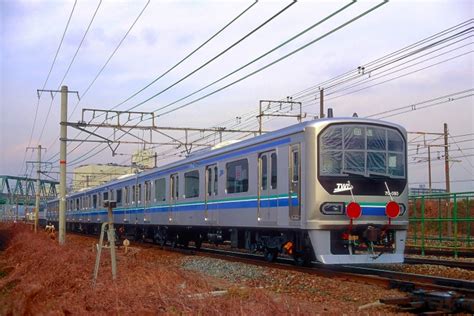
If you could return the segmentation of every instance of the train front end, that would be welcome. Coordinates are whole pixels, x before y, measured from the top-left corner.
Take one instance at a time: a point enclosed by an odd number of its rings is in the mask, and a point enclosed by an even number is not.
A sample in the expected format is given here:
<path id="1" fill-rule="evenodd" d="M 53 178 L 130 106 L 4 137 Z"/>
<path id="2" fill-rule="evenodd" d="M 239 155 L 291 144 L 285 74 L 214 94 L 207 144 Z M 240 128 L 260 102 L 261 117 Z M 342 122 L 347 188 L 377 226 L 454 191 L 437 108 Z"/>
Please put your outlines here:
<path id="1" fill-rule="evenodd" d="M 394 263 L 403 262 L 408 223 L 408 209 L 407 162 L 406 131 L 398 125 L 363 119 L 332 119 L 316 124 L 307 139 L 308 157 L 307 161 L 308 175 L 312 173 L 314 181 L 307 181 L 306 193 L 307 219 L 307 228 L 316 258 L 320 262 L 328 264 L 375 263 Z"/>

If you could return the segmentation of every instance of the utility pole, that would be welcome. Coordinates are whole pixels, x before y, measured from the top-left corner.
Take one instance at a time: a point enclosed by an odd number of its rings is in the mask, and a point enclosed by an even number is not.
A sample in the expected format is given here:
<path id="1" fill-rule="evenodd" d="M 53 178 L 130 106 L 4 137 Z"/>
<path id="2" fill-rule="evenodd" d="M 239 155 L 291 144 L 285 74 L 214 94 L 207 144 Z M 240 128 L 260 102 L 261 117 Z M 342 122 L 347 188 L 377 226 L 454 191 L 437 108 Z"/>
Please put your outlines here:
<path id="1" fill-rule="evenodd" d="M 41 188 L 40 184 L 41 166 L 41 152 L 42 148 L 41 145 L 38 145 L 38 149 L 37 152 L 38 156 L 37 161 L 38 159 L 37 170 L 37 175 L 36 186 L 37 188 L 35 194 L 36 199 L 35 203 L 34 224 L 34 230 L 35 234 L 37 232 L 38 222 L 38 217 L 40 205 L 40 194 Z"/>
<path id="2" fill-rule="evenodd" d="M 60 90 L 51 90 L 37 89 L 38 97 L 40 97 L 40 92 L 50 92 L 53 98 L 53 93 L 61 93 L 60 127 L 60 173 L 59 196 L 59 245 L 65 245 L 66 227 L 66 219 L 65 215 L 66 207 L 66 175 L 67 131 L 67 113 L 68 97 L 68 93 L 72 93 L 76 94 L 79 99 L 79 93 L 76 91 L 69 91 L 67 86 L 62 86 Z"/>
<path id="3" fill-rule="evenodd" d="M 66 171 L 67 137 L 67 116 L 68 86 L 61 86 L 61 92 L 60 131 L 60 167 L 59 206 L 59 245 L 65 245 L 66 231 L 65 227 L 66 225 L 65 221 L 66 201 Z"/>
<path id="4" fill-rule="evenodd" d="M 447 123 L 444 123 L 444 136 L 445 158 L 445 168 L 446 190 L 447 196 L 446 203 L 447 217 L 450 219 L 452 218 L 452 213 L 450 205 L 450 184 L 449 163 L 449 159 L 448 138 L 448 127 Z M 452 236 L 453 227 L 452 226 L 452 221 L 448 220 L 448 236 Z"/>
<path id="5" fill-rule="evenodd" d="M 449 193 L 450 193 L 450 182 L 449 163 L 449 159 L 448 140 L 448 127 L 447 123 L 444 123 L 444 137 L 445 157 L 445 167 L 446 187 L 446 192 Z"/>
<path id="6" fill-rule="evenodd" d="M 321 119 L 325 117 L 324 110 L 324 90 L 322 87 L 320 90 L 320 117 Z"/>
<path id="7" fill-rule="evenodd" d="M 431 168 L 431 147 L 432 146 L 428 145 L 428 168 L 429 186 L 429 192 L 431 195 L 432 191 L 432 185 Z"/>
<path id="8" fill-rule="evenodd" d="M 36 180 L 35 199 L 34 222 L 34 232 L 36 233 L 38 229 L 39 213 L 40 205 L 41 189 L 42 185 L 41 184 L 41 170 L 42 166 L 41 155 L 42 150 L 46 150 L 46 148 L 44 148 L 40 145 L 36 146 L 38 147 L 27 147 L 27 150 L 37 151 L 37 160 L 35 161 L 27 161 L 27 164 L 30 163 L 36 164 L 36 171 L 37 175 Z M 26 207 L 30 203 L 26 202 Z M 28 191 L 27 193 L 27 197 L 29 198 Z M 25 214 L 27 213 L 25 208 Z"/>

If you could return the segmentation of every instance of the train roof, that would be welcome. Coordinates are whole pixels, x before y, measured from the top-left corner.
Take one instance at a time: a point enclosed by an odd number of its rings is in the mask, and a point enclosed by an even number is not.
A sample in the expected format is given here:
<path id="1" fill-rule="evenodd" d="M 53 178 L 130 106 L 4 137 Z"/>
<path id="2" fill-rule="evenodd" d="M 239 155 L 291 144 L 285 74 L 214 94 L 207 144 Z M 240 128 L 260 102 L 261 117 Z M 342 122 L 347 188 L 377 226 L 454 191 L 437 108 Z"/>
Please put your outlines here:
<path id="1" fill-rule="evenodd" d="M 342 123 L 350 121 L 360 123 L 380 124 L 392 126 L 404 131 L 406 130 L 400 125 L 389 122 L 372 119 L 349 117 L 337 117 L 335 118 L 327 118 L 308 121 L 289 126 L 275 131 L 270 132 L 248 139 L 215 149 L 202 150 L 183 159 L 149 170 L 144 171 L 136 175 L 141 179 L 154 177 L 153 175 L 175 169 L 176 167 L 212 157 L 219 156 L 239 149 L 253 146 L 262 143 L 299 133 L 304 131 L 306 127 L 311 126 L 325 125 L 329 122 L 334 123 Z M 80 196 L 90 192 L 95 193 L 100 191 L 105 188 L 114 187 L 119 183 L 134 182 L 135 176 L 127 175 L 127 177 L 113 180 L 104 184 L 98 186 L 81 192 L 74 192 L 68 195 L 69 197 Z"/>

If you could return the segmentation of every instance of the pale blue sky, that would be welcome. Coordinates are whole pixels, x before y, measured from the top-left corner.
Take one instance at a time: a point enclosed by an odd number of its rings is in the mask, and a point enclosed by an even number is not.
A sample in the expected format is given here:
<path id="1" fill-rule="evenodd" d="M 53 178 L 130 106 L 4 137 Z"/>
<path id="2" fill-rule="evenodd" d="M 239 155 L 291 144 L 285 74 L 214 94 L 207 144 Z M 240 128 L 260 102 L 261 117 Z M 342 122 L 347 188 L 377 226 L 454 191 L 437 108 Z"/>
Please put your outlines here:
<path id="1" fill-rule="evenodd" d="M 473 1 L 442 1 L 421 0 L 416 1 L 392 1 L 358 21 L 272 67 L 230 88 L 160 119 L 161 125 L 210 127 L 256 109 L 260 99 L 278 99 L 290 95 L 474 17 Z M 41 88 L 45 80 L 74 1 L 20 1 L 0 0 L 0 49 L 1 57 L 0 124 L 0 174 L 17 174 L 25 169 L 21 166 L 29 140 L 37 102 L 36 89 Z M 79 104 L 78 108 L 111 108 L 151 81 L 203 42 L 253 1 L 157 1 L 152 1 L 108 66 Z M 474 87 L 472 52 L 463 56 L 404 78 L 328 102 L 338 116 L 349 116 L 355 111 L 364 116 Z M 151 111 L 203 86 L 267 51 L 350 1 L 299 1 L 280 16 L 223 56 L 183 82 L 136 110 Z M 64 83 L 82 94 L 145 4 L 146 0 L 134 1 L 108 1 L 104 0 Z M 291 1 L 260 1 L 249 12 L 195 55 L 141 94 L 119 108 L 125 109 L 151 96 L 191 71 L 235 41 L 285 6 Z M 445 121 L 454 135 L 474 133 L 473 97 L 463 100 L 393 117 L 387 120 L 401 124 L 411 131 L 441 132 Z M 78 1 L 72 20 L 46 88 L 57 89 L 99 1 Z M 59 116 L 59 101 L 54 101 L 47 122 L 46 117 L 51 98 L 43 94 L 31 147 L 40 143 L 47 148 L 46 160 L 58 152 Z M 282 49 L 224 82 L 228 83 L 287 53 L 376 4 L 379 1 L 359 1 L 349 9 Z M 452 180 L 474 179 L 474 162 L 472 141 L 459 144 L 466 151 L 456 156 L 467 155 L 451 165 Z M 410 183 L 427 182 L 426 165 L 410 165 Z M 111 157 L 109 150 L 82 163 L 125 162 L 126 156 Z M 444 180 L 442 162 L 434 162 L 433 181 Z M 70 155 L 69 162 L 90 151 L 93 145 L 83 145 Z M 474 190 L 474 182 L 452 182 L 453 190 Z M 282 120 L 268 123 L 268 128 L 277 128 L 294 121 Z M 70 96 L 70 111 L 78 100 Z M 124 148 L 120 151 L 126 155 L 136 148 Z M 70 121 L 80 120 L 78 109 Z M 309 112 L 317 112 L 315 105 L 304 109 Z M 472 44 L 459 52 L 469 52 L 473 49 Z M 44 124 L 46 129 L 40 140 L 39 135 Z M 69 129 L 70 137 L 77 131 Z M 445 187 L 443 182 L 434 187 Z"/>

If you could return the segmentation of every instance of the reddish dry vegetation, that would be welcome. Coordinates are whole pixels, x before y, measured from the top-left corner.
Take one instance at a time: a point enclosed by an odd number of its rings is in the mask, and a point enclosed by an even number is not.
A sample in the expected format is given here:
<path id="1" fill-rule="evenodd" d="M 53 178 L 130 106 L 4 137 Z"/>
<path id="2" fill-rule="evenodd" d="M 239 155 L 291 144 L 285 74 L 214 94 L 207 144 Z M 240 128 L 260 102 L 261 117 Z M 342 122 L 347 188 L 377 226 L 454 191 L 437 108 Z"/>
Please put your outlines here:
<path id="1" fill-rule="evenodd" d="M 340 279 L 325 278 L 303 273 L 265 267 L 263 274 L 250 280 L 231 281 L 181 268 L 183 259 L 200 261 L 192 257 L 165 251 L 145 245 L 134 247 L 126 254 L 123 249 L 118 249 L 118 279 L 114 282 L 111 277 L 109 251 L 104 251 L 96 287 L 92 288 L 92 275 L 95 259 L 95 238 L 73 235 L 68 235 L 66 245 L 60 246 L 44 232 L 34 234 L 28 226 L 0 223 L 0 315 L 74 314 L 153 315 L 157 314 L 216 315 L 277 315 L 288 314 L 297 315 L 330 314 L 392 314 L 397 310 L 388 306 L 371 306 L 360 311 L 358 307 L 370 305 L 380 298 L 400 297 L 400 292 L 366 284 L 356 283 Z"/>
<path id="2" fill-rule="evenodd" d="M 315 311 L 314 307 L 286 296 L 273 293 L 267 290 L 230 285 L 222 280 L 207 277 L 191 271 L 183 271 L 179 266 L 181 255 L 152 248 L 147 251 L 135 250 L 126 254 L 120 249 L 118 255 L 118 279 L 112 282 L 108 251 L 104 251 L 96 287 L 92 288 L 92 275 L 95 259 L 93 244 L 90 238 L 68 235 L 67 245 L 61 246 L 44 232 L 34 234 L 29 227 L 17 224 L 0 224 L 0 315 L 72 314 L 212 314 L 310 314 Z M 228 291 L 222 296 L 209 296 L 208 293 L 223 289 Z"/>

